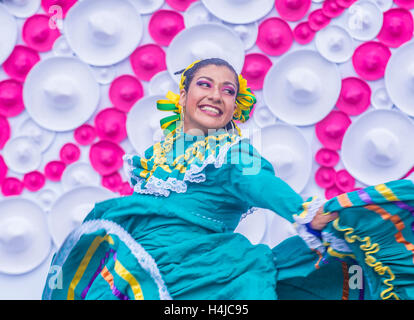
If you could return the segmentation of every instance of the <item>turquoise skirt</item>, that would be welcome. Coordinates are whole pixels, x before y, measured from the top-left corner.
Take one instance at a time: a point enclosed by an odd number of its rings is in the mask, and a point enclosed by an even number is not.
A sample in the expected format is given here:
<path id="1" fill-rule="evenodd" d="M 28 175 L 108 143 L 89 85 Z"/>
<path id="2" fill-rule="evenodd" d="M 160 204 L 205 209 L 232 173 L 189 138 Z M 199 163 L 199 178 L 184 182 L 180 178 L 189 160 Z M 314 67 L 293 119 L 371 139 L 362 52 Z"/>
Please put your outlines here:
<path id="1" fill-rule="evenodd" d="M 400 180 L 343 194 L 327 201 L 324 206 L 325 212 L 339 212 L 339 218 L 330 223 L 322 232 L 323 250 L 311 249 L 301 235 L 291 237 L 272 248 L 264 244 L 253 245 L 244 235 L 231 232 L 216 232 L 175 216 L 168 216 L 157 213 L 128 212 L 125 208 L 133 207 L 134 196 L 112 199 L 97 203 L 82 225 L 71 233 L 54 256 L 51 267 L 60 273 L 50 272 L 43 293 L 43 299 L 142 299 L 235 300 L 317 299 L 414 299 L 414 237 L 412 229 L 414 221 L 414 186 L 410 180 Z"/>

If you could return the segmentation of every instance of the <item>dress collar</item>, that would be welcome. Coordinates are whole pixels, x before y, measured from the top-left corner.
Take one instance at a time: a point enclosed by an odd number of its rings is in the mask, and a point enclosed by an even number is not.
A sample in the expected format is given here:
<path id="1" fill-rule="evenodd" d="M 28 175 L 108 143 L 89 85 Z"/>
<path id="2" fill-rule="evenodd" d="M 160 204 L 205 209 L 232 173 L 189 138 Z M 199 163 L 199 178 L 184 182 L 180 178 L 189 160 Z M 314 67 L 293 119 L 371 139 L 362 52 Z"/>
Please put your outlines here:
<path id="1" fill-rule="evenodd" d="M 157 143 L 150 147 L 145 153 L 146 158 L 131 154 L 125 154 L 123 158 L 125 161 L 124 169 L 129 181 L 135 192 L 140 193 L 168 196 L 170 191 L 181 192 L 186 192 L 187 186 L 185 181 L 196 182 L 201 182 L 205 180 L 204 168 L 210 163 L 214 163 L 216 168 L 221 167 L 228 149 L 239 141 L 241 137 L 223 130 L 219 130 L 209 135 L 194 135 L 183 133 L 174 141 L 172 150 L 165 154 L 165 158 L 161 156 L 163 141 Z M 157 160 L 161 159 L 163 160 L 161 164 Z"/>

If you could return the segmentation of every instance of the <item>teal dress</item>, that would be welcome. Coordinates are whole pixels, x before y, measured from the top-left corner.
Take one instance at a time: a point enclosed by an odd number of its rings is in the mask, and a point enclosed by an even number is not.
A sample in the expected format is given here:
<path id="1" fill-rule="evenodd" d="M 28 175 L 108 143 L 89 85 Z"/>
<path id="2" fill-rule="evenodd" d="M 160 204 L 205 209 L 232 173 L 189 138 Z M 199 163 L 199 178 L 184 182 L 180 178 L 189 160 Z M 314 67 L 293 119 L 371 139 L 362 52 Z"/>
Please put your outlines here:
<path id="1" fill-rule="evenodd" d="M 409 180 L 398 180 L 343 194 L 325 202 L 317 197 L 303 199 L 286 183 L 276 176 L 272 164 L 260 155 L 247 139 L 221 131 L 206 137 L 182 133 L 167 153 L 161 154 L 161 141 L 148 148 L 143 156 L 128 154 L 124 156 L 126 172 L 134 189 L 133 195 L 114 198 L 97 203 L 81 225 L 70 234 L 54 256 L 43 293 L 43 299 L 161 299 L 218 300 L 330 299 L 414 299 L 414 237 L 412 229 L 414 209 L 414 184 Z M 234 231 L 241 219 L 247 214 L 254 213 L 255 208 L 267 208 L 293 223 L 298 234 L 288 238 L 272 248 L 265 244 L 254 245 L 244 236 Z M 322 204 L 326 213 L 338 211 L 339 217 L 319 232 L 310 228 L 310 222 Z"/>

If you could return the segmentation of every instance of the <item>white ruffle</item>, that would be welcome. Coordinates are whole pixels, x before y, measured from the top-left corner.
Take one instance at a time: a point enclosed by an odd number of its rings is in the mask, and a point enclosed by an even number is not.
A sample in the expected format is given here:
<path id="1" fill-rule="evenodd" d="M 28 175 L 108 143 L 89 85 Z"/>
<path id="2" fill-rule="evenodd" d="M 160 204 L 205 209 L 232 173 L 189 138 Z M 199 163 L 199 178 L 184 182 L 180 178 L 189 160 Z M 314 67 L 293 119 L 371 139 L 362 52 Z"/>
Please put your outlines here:
<path id="1" fill-rule="evenodd" d="M 85 222 L 73 231 L 67 238 L 58 253 L 59 257 L 58 258 L 59 264 L 62 266 L 71 251 L 82 235 L 95 232 L 99 230 L 104 229 L 109 234 L 114 234 L 129 248 L 139 264 L 144 270 L 148 272 L 158 287 L 160 299 L 165 300 L 172 300 L 160 273 L 157 264 L 150 254 L 124 229 L 119 225 L 112 221 L 101 219 L 97 219 L 91 220 Z"/>
<path id="2" fill-rule="evenodd" d="M 306 224 L 311 222 L 315 216 L 319 208 L 323 205 L 324 201 L 322 199 L 315 196 L 312 200 L 307 207 L 307 212 L 305 216 L 301 217 L 298 215 L 294 215 L 293 217 L 295 221 L 294 225 L 297 231 L 299 236 L 305 241 L 309 248 L 317 250 L 321 252 L 321 253 L 325 252 L 325 248 L 321 240 L 315 235 L 309 232 L 306 227 Z"/>
<path id="3" fill-rule="evenodd" d="M 309 232 L 304 224 L 299 224 L 295 223 L 294 225 L 296 229 L 298 234 L 305 242 L 308 246 L 309 248 L 317 250 L 322 253 L 324 253 L 326 249 L 321 240 L 315 235 Z"/>
<path id="4" fill-rule="evenodd" d="M 189 166 L 185 172 L 183 180 L 181 180 L 174 178 L 169 178 L 166 180 L 159 179 L 152 175 L 148 180 L 144 188 L 140 187 L 145 180 L 146 179 L 137 176 L 133 174 L 132 158 L 135 154 L 126 154 L 122 157 L 125 162 L 124 168 L 124 172 L 128 178 L 129 182 L 131 178 L 137 180 L 137 184 L 134 186 L 130 183 L 135 192 L 143 194 L 151 194 L 157 196 L 163 196 L 168 197 L 170 193 L 170 190 L 179 193 L 183 193 L 187 191 L 187 185 L 185 181 L 200 183 L 205 181 L 206 179 L 205 173 L 202 172 L 208 164 L 214 164 L 215 168 L 220 168 L 223 164 L 227 153 L 230 148 L 241 140 L 241 136 L 237 136 L 233 142 L 220 147 L 218 155 L 210 154 L 203 162 L 200 167 L 194 163 Z"/>

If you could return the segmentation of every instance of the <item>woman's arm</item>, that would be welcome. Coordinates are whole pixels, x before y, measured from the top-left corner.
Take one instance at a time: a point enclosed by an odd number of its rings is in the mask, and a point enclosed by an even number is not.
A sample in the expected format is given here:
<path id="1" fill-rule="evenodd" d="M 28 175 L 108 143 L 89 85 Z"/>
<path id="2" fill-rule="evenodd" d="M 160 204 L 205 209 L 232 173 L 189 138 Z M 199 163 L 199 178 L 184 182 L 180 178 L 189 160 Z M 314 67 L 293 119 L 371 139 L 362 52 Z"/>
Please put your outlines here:
<path id="1" fill-rule="evenodd" d="M 315 211 L 316 196 L 312 201 L 304 201 L 300 195 L 296 192 L 284 181 L 275 175 L 274 169 L 271 163 L 260 155 L 256 149 L 245 139 L 230 148 L 228 155 L 227 162 L 231 167 L 229 181 L 230 187 L 238 198 L 247 205 L 257 207 L 270 209 L 284 218 L 291 222 L 295 222 L 294 216 L 302 213 L 302 219 L 306 214 L 302 212 L 307 208 Z"/>
<path id="2" fill-rule="evenodd" d="M 284 181 L 275 175 L 274 169 L 271 163 L 260 155 L 256 149 L 247 140 L 243 140 L 230 149 L 227 160 L 231 167 L 229 181 L 230 187 L 239 201 L 246 204 L 249 207 L 256 207 L 269 209 L 294 224 L 298 232 L 311 248 L 316 249 L 322 247 L 321 233 L 319 232 L 328 222 L 333 220 L 337 217 L 336 213 L 332 214 L 324 214 L 323 209 L 324 200 L 317 197 L 311 197 L 304 201 L 300 195 L 296 192 Z"/>

